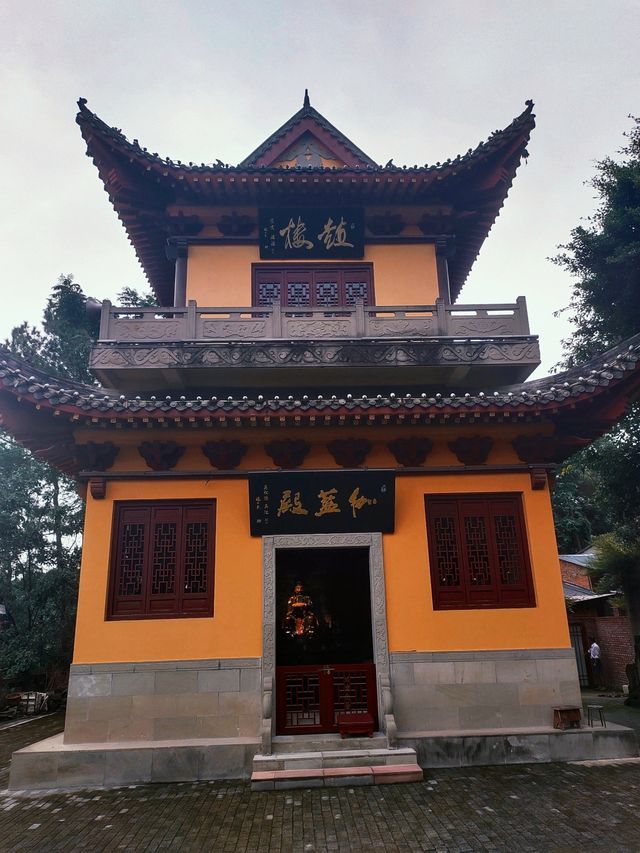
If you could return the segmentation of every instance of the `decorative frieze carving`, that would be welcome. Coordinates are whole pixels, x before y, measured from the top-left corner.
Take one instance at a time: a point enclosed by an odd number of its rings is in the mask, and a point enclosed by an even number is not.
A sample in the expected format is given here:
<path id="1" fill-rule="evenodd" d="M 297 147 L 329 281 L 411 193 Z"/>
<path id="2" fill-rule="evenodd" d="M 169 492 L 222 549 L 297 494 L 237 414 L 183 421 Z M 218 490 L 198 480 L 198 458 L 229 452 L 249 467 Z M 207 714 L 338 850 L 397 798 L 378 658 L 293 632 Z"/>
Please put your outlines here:
<path id="1" fill-rule="evenodd" d="M 361 466 L 372 449 L 372 445 L 369 440 L 360 438 L 333 439 L 327 446 L 336 463 L 342 467 L 347 468 L 357 467 Z"/>
<path id="2" fill-rule="evenodd" d="M 433 442 L 428 438 L 413 436 L 414 437 L 398 438 L 389 442 L 387 446 L 394 457 L 399 464 L 405 467 L 416 467 L 422 465 L 433 447 Z"/>
<path id="3" fill-rule="evenodd" d="M 285 318 L 284 323 L 285 327 L 284 331 L 285 335 L 294 338 L 323 338 L 355 336 L 355 324 L 352 324 L 350 320 L 342 320 L 328 319 L 324 321 L 299 319 L 291 320 Z"/>
<path id="4" fill-rule="evenodd" d="M 119 447 L 111 442 L 97 442 L 89 441 L 88 443 L 76 445 L 75 452 L 81 469 L 91 471 L 105 471 L 111 468 L 119 451 Z"/>
<path id="5" fill-rule="evenodd" d="M 244 367 L 303 367 L 328 365 L 383 366 L 446 364 L 535 364 L 540 363 L 538 342 L 513 343 L 507 342 L 472 342 L 465 344 L 443 344 L 436 340 L 428 340 L 418 343 L 390 343 L 365 341 L 338 343 L 333 341 L 309 343 L 310 335 L 305 334 L 305 338 L 295 342 L 290 341 L 209 343 L 176 343 L 172 345 L 142 346 L 100 343 L 93 347 L 90 359 L 91 366 L 95 369 L 149 367 L 195 367 L 208 366 L 240 369 Z M 414 319 L 411 324 L 418 333 L 418 326 Z M 400 334 L 412 334 L 406 330 Z"/>
<path id="6" fill-rule="evenodd" d="M 146 441 L 141 444 L 138 449 L 149 468 L 156 471 L 166 471 L 172 469 L 177 463 L 185 451 L 185 447 L 180 445 L 173 441 Z"/>
<path id="7" fill-rule="evenodd" d="M 529 464 L 542 464 L 557 461 L 563 457 L 563 450 L 561 441 L 556 436 L 550 435 L 537 434 L 533 435 L 521 435 L 512 440 L 512 445 L 520 460 Z"/>
<path id="8" fill-rule="evenodd" d="M 187 334 L 180 320 L 169 320 L 161 319 L 156 322 L 152 321 L 141 322 L 141 321 L 117 319 L 113 321 L 113 333 L 119 340 L 161 341 L 167 341 L 178 340 Z"/>
<path id="9" fill-rule="evenodd" d="M 300 439 L 288 439 L 286 440 L 275 440 L 265 445 L 265 451 L 272 459 L 278 467 L 288 469 L 297 468 L 301 465 L 308 454 L 311 448 L 308 442 Z"/>
<path id="10" fill-rule="evenodd" d="M 494 442 L 492 438 L 488 436 L 476 436 L 459 437 L 454 441 L 448 443 L 448 447 L 456 456 L 460 462 L 466 465 L 480 465 L 486 462 Z"/>
<path id="11" fill-rule="evenodd" d="M 266 336 L 266 321 L 261 320 L 240 322 L 231 322 L 219 319 L 202 321 L 202 337 L 209 339 L 249 339 L 262 338 Z"/>
<path id="12" fill-rule="evenodd" d="M 221 440 L 206 442 L 201 448 L 203 453 L 207 458 L 213 467 L 222 470 L 229 470 L 234 469 L 239 465 L 247 450 L 247 446 L 238 440 Z"/>

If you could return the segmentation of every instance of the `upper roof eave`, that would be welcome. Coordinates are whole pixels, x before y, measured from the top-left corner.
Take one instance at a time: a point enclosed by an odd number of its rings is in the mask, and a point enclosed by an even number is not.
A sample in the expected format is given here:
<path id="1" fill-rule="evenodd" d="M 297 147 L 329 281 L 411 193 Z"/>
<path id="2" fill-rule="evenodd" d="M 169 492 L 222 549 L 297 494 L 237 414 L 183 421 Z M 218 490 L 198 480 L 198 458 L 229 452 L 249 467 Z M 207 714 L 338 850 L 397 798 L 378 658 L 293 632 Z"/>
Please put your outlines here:
<path id="1" fill-rule="evenodd" d="M 76 120 L 116 212 L 123 224 L 148 279 L 162 305 L 170 305 L 173 293 L 173 273 L 164 251 L 166 234 L 158 220 L 139 215 L 128 196 L 121 197 L 112 177 L 120 170 L 147 187 L 151 198 L 182 199 L 191 204 L 265 204 L 270 197 L 270 187 L 284 187 L 294 194 L 301 187 L 309 201 L 314 194 L 347 193 L 348 203 L 389 205 L 387 190 L 392 189 L 393 204 L 427 204 L 446 199 L 448 193 L 458 194 L 460 181 L 490 168 L 495 176 L 496 187 L 485 207 L 467 218 L 449 266 L 452 298 L 457 298 L 480 250 L 507 196 L 535 124 L 532 101 L 527 101 L 525 110 L 504 129 L 494 132 L 487 140 L 465 154 L 436 165 L 405 167 L 392 165 L 378 166 L 344 137 L 318 113 L 321 120 L 355 153 L 368 159 L 365 164 L 333 168 L 297 167 L 293 169 L 245 165 L 253 155 L 238 166 L 229 166 L 218 160 L 215 165 L 183 163 L 151 153 L 134 139 L 131 143 L 118 128 L 110 127 L 87 108 L 85 99 L 80 99 Z M 299 120 L 297 116 L 316 114 L 312 107 L 304 107 L 279 130 Z M 165 213 L 164 202 L 157 201 L 157 213 L 161 218 Z"/>
<path id="2" fill-rule="evenodd" d="M 225 164 L 218 159 L 215 164 L 182 163 L 150 152 L 139 144 L 138 140 L 129 141 L 119 128 L 109 126 L 86 106 L 86 99 L 79 98 L 76 120 L 89 147 L 93 134 L 108 143 L 114 151 L 126 154 L 127 158 L 144 162 L 145 168 L 156 167 L 163 170 L 165 177 L 184 175 L 190 173 L 218 177 L 227 174 L 274 174 L 281 175 L 285 172 L 298 173 L 337 173 L 357 174 L 374 172 L 390 176 L 396 175 L 437 173 L 440 179 L 463 166 L 468 166 L 496 154 L 503 147 L 509 147 L 517 137 L 522 137 L 523 147 L 518 160 L 526 154 L 524 147 L 535 124 L 532 101 L 527 101 L 525 110 L 504 129 L 494 131 L 487 140 L 479 143 L 475 148 L 442 163 L 412 167 L 392 165 L 380 166 L 355 146 L 312 107 L 301 109 L 272 136 L 278 135 L 291 124 L 295 124 L 311 113 L 315 114 L 339 137 L 347 142 L 358 156 L 368 161 L 365 167 L 346 166 L 342 169 L 323 167 L 299 167 L 289 170 L 277 167 L 253 166 L 251 162 L 257 152 L 267 145 L 268 139 L 237 166 Z"/>

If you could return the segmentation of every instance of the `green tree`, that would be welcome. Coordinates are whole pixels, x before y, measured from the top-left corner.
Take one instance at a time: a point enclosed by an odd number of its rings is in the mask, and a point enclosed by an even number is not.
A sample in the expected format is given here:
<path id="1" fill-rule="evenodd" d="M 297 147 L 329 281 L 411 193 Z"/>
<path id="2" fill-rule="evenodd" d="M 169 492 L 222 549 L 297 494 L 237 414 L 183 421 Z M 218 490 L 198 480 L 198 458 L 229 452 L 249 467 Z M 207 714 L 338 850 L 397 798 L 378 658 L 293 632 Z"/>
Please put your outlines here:
<path id="1" fill-rule="evenodd" d="M 572 230 L 571 238 L 554 260 L 574 277 L 572 295 L 567 311 L 576 331 L 565 343 L 565 366 L 575 365 L 640 332 L 640 119 L 634 118 L 619 160 L 608 157 L 596 164 L 596 174 L 590 183 L 596 191 L 599 203 L 596 212 L 586 223 Z M 635 640 L 636 663 L 628 669 L 630 680 L 630 704 L 640 704 L 640 407 L 636 405 L 618 426 L 586 450 L 574 455 L 559 477 L 554 502 L 560 541 L 582 541 L 586 532 L 599 533 L 605 524 L 608 534 L 596 541 L 597 560 L 596 568 L 601 584 L 624 591 Z M 592 498 L 585 500 L 580 487 L 586 482 L 593 486 Z M 571 511 L 568 517 L 562 517 L 568 507 Z"/>
<path id="2" fill-rule="evenodd" d="M 28 688 L 45 687 L 57 672 L 67 670 L 71 660 L 77 591 L 83 505 L 72 480 L 31 455 L 0 430 L 0 599 L 8 611 L 0 630 L 0 679 L 10 685 Z M 71 275 L 60 277 L 46 303 L 41 328 L 24 323 L 13 329 L 6 346 L 17 356 L 61 379 L 94 383 L 88 368 L 89 351 L 98 333 L 99 311 L 87 309 L 87 297 Z M 125 307 L 139 307 L 154 304 L 154 296 L 126 288 L 118 296 Z"/>
<path id="3" fill-rule="evenodd" d="M 626 137 L 628 142 L 621 150 L 622 159 L 618 161 L 608 157 L 596 163 L 596 175 L 590 182 L 600 202 L 594 215 L 572 230 L 570 240 L 554 260 L 573 277 L 573 288 L 570 303 L 561 313 L 567 312 L 575 329 L 572 337 L 565 341 L 565 358 L 567 366 L 579 363 L 602 352 L 638 332 L 640 328 L 640 119 L 633 117 L 633 127 Z"/>
<path id="4" fill-rule="evenodd" d="M 6 435 L 0 434 L 0 478 L 3 485 L 0 496 L 0 600 L 5 604 L 7 612 L 4 629 L 0 635 L 0 672 L 9 684 L 42 688 L 51 681 L 56 672 L 68 668 L 71 659 L 83 505 L 71 481 L 21 448 Z"/>

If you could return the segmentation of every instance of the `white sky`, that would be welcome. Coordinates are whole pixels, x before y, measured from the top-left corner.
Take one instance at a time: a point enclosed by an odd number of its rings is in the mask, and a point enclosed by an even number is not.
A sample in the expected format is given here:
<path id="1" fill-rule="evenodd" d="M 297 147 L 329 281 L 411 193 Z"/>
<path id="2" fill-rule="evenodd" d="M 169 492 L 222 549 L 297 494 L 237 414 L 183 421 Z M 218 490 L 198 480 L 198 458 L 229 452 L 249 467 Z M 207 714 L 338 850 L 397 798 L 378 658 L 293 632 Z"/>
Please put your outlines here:
<path id="1" fill-rule="evenodd" d="M 88 295 L 111 299 L 125 285 L 145 289 L 145 280 L 99 180 L 74 121 L 77 97 L 82 96 L 99 116 L 153 151 L 187 162 L 238 162 L 301 106 L 305 86 L 309 88 L 312 105 L 379 163 L 434 163 L 464 152 L 521 112 L 526 98 L 534 98 L 538 125 L 530 143 L 530 160 L 520 168 L 508 200 L 478 259 L 462 295 L 462 302 L 505 302 L 526 295 L 532 330 L 541 336 L 544 373 L 558 360 L 567 321 L 551 316 L 569 300 L 570 277 L 547 260 L 576 224 L 593 211 L 593 191 L 583 183 L 593 174 L 594 161 L 621 148 L 630 113 L 639 114 L 640 1 L 636 0 L 363 0 L 240 0 L 233 3 L 204 0 L 2 0 L 0 7 L 0 222 L 1 262 L 0 339 L 22 320 L 39 321 L 48 292 L 60 273 L 73 273 Z"/>

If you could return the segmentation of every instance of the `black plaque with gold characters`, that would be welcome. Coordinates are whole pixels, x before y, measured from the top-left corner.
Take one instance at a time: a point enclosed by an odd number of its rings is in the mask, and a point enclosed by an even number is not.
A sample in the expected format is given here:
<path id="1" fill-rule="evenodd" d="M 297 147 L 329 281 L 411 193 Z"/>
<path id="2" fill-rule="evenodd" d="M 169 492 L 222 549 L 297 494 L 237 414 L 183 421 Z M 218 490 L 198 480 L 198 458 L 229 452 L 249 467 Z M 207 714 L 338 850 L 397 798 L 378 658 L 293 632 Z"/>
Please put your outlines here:
<path id="1" fill-rule="evenodd" d="M 260 258 L 265 259 L 282 259 L 286 260 L 319 259 L 329 260 L 346 259 L 361 259 L 364 255 L 364 214 L 362 208 L 336 205 L 324 208 L 262 208 L 259 212 L 260 240 Z"/>
<path id="2" fill-rule="evenodd" d="M 249 473 L 250 513 L 251 536 L 305 533 L 393 532 L 395 511 L 395 482 L 393 473 L 364 471 L 360 472 L 328 471 L 324 472 L 299 472 Z"/>

